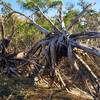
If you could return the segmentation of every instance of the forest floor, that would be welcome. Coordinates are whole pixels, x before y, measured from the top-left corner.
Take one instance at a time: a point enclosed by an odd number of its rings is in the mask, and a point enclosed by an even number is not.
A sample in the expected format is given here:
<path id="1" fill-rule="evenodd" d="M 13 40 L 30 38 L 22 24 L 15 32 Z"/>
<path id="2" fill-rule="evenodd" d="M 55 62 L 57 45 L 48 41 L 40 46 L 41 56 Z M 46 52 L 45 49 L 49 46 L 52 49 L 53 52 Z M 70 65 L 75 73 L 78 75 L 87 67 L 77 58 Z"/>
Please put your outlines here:
<path id="1" fill-rule="evenodd" d="M 33 83 L 32 80 L 33 79 L 27 79 L 29 78 L 24 79 L 10 78 L 9 78 L 5 75 L 0 75 L 0 100 L 94 100 L 90 95 L 86 94 L 88 96 L 89 96 L 88 99 L 84 97 L 85 95 L 83 94 L 85 94 L 82 90 L 82 93 L 80 90 L 79 92 L 77 88 L 72 90 L 72 92 L 71 93 L 67 93 L 66 90 L 60 91 L 56 88 L 51 86 L 51 87 L 46 85 L 46 84 L 42 82 L 41 81 L 39 85 Z M 100 69 L 97 69 L 99 70 L 96 70 L 98 72 L 96 72 L 100 79 Z M 92 62 L 89 61 L 91 60 L 87 60 L 87 61 L 91 66 Z M 99 65 L 100 63 L 100 58 L 98 61 Z M 76 95 L 76 97 L 74 96 L 72 95 Z M 70 71 L 69 68 L 68 71 Z M 75 94 L 72 93 L 76 92 L 75 93 Z M 100 68 L 100 66 L 98 67 Z M 98 98 L 97 100 L 99 100 Z M 95 72 L 95 69 L 94 71 Z"/>

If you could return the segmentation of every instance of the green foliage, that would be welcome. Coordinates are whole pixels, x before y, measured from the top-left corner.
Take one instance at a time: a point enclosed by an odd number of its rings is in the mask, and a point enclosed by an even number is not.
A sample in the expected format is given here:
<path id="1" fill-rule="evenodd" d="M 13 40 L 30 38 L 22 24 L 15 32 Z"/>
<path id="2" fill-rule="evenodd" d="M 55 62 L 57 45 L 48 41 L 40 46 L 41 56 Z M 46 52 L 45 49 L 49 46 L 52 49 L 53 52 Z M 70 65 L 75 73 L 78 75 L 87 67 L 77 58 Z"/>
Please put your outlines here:
<path id="1" fill-rule="evenodd" d="M 11 11 L 12 10 L 4 6 L 1 7 L 1 12 L 4 14 L 9 14 Z M 11 7 L 11 4 L 7 2 L 3 2 L 8 6 Z M 1 2 L 0 2 L 1 5 L 3 3 Z"/>
<path id="2" fill-rule="evenodd" d="M 39 6 L 42 10 L 46 11 L 45 10 L 47 11 L 49 8 L 55 8 L 55 6 L 59 4 L 59 2 L 60 4 L 62 0 L 17 0 L 19 4 L 21 4 L 24 9 L 26 9 L 30 10 L 34 12 L 38 11 L 37 6 Z"/>
<path id="3" fill-rule="evenodd" d="M 68 11 L 68 14 L 67 12 L 64 18 L 64 20 L 67 27 L 70 23 L 71 25 L 72 20 L 75 19 L 76 16 L 78 15 L 79 11 L 74 9 L 75 10 L 72 10 Z"/>
<path id="4" fill-rule="evenodd" d="M 25 21 L 27 20 L 23 20 L 23 22 L 20 18 L 19 20 L 20 24 L 18 24 L 19 28 L 17 31 L 17 32 L 14 39 L 15 42 L 18 46 L 18 44 L 22 45 L 25 44 L 23 45 L 28 45 L 34 42 L 40 40 L 38 39 L 42 38 L 42 36 L 40 32 L 36 29 L 34 29 L 36 28 L 27 22 Z"/>

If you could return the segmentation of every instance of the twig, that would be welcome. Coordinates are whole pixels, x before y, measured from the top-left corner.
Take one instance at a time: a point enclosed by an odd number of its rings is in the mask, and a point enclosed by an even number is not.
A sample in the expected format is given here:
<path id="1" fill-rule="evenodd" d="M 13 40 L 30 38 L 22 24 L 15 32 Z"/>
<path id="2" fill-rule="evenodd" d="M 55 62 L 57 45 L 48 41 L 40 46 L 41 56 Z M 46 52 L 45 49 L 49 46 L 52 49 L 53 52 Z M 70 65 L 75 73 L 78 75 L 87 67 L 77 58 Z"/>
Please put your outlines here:
<path id="1" fill-rule="evenodd" d="M 13 94 L 12 92 L 6 100 L 11 100 L 13 96 Z"/>
<path id="2" fill-rule="evenodd" d="M 56 69 L 55 68 L 56 77 L 57 75 L 60 80 L 63 86 L 64 88 L 65 86 L 65 90 L 68 92 L 69 91 L 66 86 L 65 82 L 63 80 L 59 71 L 59 68 L 58 70 Z"/>

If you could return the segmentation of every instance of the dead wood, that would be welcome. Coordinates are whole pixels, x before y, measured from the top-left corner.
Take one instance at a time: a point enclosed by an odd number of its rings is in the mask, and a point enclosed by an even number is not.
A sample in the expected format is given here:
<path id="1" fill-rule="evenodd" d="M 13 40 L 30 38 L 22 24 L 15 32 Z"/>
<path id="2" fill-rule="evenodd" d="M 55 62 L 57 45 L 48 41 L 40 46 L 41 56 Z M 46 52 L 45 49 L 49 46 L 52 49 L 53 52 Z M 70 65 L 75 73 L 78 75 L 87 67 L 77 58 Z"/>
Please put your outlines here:
<path id="1" fill-rule="evenodd" d="M 65 31 L 65 29 L 64 22 L 61 13 L 62 13 L 60 10 L 61 24 L 62 28 L 60 31 L 42 11 L 38 6 L 38 8 L 41 13 L 43 16 L 50 24 L 54 30 L 51 32 L 37 24 L 36 22 L 29 17 L 24 14 L 14 10 L 6 5 L 4 2 L 1 2 L 2 5 L 7 7 L 8 8 L 12 10 L 11 14 L 17 13 L 29 20 L 29 22 L 33 25 L 39 30 L 47 36 L 34 44 L 30 50 L 28 50 L 22 58 L 18 58 L 18 57 L 17 53 L 10 54 L 7 50 L 8 47 L 11 40 L 8 39 L 10 38 L 5 39 L 4 36 L 3 27 L 1 24 L 2 30 L 2 38 L 0 46 L 0 69 L 4 69 L 2 70 L 9 75 L 11 75 L 31 78 L 34 82 L 36 78 L 36 77 L 43 78 L 43 80 L 47 79 L 47 81 L 44 81 L 51 85 L 54 83 L 54 86 L 57 87 L 63 88 L 67 90 L 66 93 L 68 95 L 73 99 L 74 99 L 78 100 L 79 98 L 83 100 L 92 100 L 98 98 L 99 100 L 100 88 L 100 84 L 98 76 L 97 77 L 95 73 L 91 68 L 79 55 L 74 52 L 75 48 L 80 49 L 85 52 L 90 54 L 93 55 L 100 57 L 100 49 L 98 49 L 94 47 L 90 47 L 86 45 L 82 44 L 80 44 L 78 40 L 83 39 L 100 38 L 100 32 L 84 32 L 73 34 L 69 34 L 68 32 L 79 19 L 87 10 L 91 5 L 92 4 L 90 4 L 84 8 L 82 12 L 80 12 L 80 13 L 67 28 Z M 69 67 L 69 71 L 74 72 L 74 77 L 73 79 L 72 73 L 70 77 L 71 82 L 68 81 L 66 77 L 67 77 L 66 73 L 69 74 L 69 72 L 67 72 L 68 69 L 62 72 L 60 69 L 61 67 L 61 64 L 58 70 L 57 67 L 59 63 L 62 58 L 68 58 Z M 69 88 L 66 84 L 70 84 Z M 84 88 L 79 85 L 81 85 L 85 86 Z M 9 40 L 9 42 L 6 42 L 6 40 Z M 12 38 L 13 34 L 11 34 Z M 59 9 L 62 10 L 62 9 L 63 8 Z M 78 84 L 79 86 L 76 85 Z"/>

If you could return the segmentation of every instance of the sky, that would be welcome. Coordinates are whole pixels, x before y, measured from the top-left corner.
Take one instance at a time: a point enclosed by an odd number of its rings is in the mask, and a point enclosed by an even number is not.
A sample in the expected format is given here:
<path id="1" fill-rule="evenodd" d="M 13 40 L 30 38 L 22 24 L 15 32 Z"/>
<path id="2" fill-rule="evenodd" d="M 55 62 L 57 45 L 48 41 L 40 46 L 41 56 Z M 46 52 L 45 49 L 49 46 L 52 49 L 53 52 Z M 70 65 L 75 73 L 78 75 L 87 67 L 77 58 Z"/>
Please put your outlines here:
<path id="1" fill-rule="evenodd" d="M 3 0 L 8 2 L 11 3 L 13 9 L 19 11 L 28 15 L 30 15 L 30 12 L 23 9 L 22 9 L 20 5 L 16 2 L 18 0 Z M 85 1 L 93 3 L 95 2 L 96 3 L 93 7 L 93 9 L 98 10 L 96 11 L 100 11 L 100 0 L 85 0 Z M 76 4 L 80 1 L 78 0 L 62 0 L 62 1 L 65 7 L 66 2 L 67 3 L 73 3 L 77 9 L 80 9 L 78 5 Z M 51 11 L 49 13 L 50 16 L 54 15 L 54 13 L 55 12 Z"/>
<path id="2" fill-rule="evenodd" d="M 86 2 L 93 3 L 95 2 L 96 3 L 93 8 L 97 10 L 98 11 L 100 11 L 100 0 L 85 0 Z M 70 2 L 74 4 L 76 8 L 77 7 L 78 8 L 80 6 L 77 6 L 77 3 L 80 1 L 78 0 L 62 0 L 64 4 L 68 2 Z"/>

